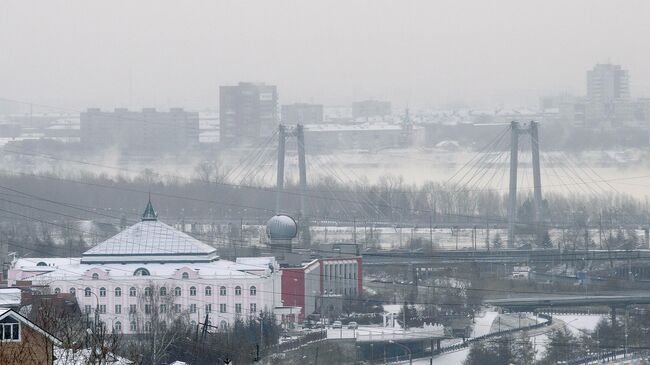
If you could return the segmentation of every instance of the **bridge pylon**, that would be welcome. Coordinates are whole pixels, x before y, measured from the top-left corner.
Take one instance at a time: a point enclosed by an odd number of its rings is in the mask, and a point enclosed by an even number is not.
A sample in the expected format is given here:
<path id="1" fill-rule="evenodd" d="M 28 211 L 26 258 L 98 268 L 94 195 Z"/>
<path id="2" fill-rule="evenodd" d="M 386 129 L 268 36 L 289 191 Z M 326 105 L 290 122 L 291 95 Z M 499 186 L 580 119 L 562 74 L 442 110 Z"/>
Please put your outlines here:
<path id="1" fill-rule="evenodd" d="M 511 138 L 509 190 L 508 209 L 508 237 L 507 244 L 508 248 L 515 248 L 515 235 L 517 215 L 517 193 L 519 138 L 520 135 L 529 134 L 531 139 L 531 151 L 533 172 L 534 198 L 534 220 L 536 225 L 535 232 L 540 233 L 540 224 L 543 220 L 542 194 L 541 187 L 541 174 L 539 152 L 539 143 L 538 122 L 534 121 L 530 121 L 527 125 L 521 125 L 516 121 L 512 121 L 510 127 Z M 537 239 L 541 239 L 539 233 Z"/>

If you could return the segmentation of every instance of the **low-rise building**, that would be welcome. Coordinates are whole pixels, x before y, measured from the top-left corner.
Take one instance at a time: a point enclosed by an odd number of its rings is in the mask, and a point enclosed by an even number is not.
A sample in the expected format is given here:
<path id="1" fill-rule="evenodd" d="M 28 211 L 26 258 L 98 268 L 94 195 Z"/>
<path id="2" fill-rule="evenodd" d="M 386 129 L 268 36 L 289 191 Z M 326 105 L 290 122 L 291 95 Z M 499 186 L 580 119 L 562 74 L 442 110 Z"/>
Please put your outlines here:
<path id="1" fill-rule="evenodd" d="M 281 306 L 281 273 L 274 257 L 258 258 L 254 260 L 239 259 L 235 262 L 221 259 L 215 248 L 202 242 L 159 221 L 150 201 L 140 222 L 128 228 L 85 252 L 80 258 L 21 258 L 14 262 L 8 276 L 10 285 L 20 280 L 31 280 L 34 286 L 40 286 L 54 293 L 70 293 L 76 296 L 80 309 L 107 326 L 123 333 L 137 333 L 150 331 L 152 318 L 157 318 L 167 322 L 182 318 L 194 324 L 207 320 L 215 326 L 226 327 L 238 317 L 256 316 L 263 310 L 273 311 L 276 306 Z"/>
<path id="2" fill-rule="evenodd" d="M 32 322 L 14 310 L 7 308 L 0 308 L 0 364 L 11 364 L 32 365 L 53 364 L 54 358 L 54 346 L 61 346 L 61 341 Z"/>

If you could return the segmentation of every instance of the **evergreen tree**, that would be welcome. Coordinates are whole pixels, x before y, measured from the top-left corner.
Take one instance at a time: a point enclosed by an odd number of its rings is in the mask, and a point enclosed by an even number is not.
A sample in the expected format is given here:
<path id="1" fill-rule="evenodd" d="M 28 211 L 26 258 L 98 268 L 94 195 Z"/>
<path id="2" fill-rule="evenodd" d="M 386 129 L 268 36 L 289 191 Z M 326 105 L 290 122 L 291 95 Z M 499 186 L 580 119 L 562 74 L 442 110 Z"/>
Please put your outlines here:
<path id="1" fill-rule="evenodd" d="M 511 363 L 514 365 L 526 365 L 533 364 L 535 360 L 535 356 L 536 352 L 531 341 L 524 331 L 521 336 L 514 341 L 512 345 L 512 359 Z"/>

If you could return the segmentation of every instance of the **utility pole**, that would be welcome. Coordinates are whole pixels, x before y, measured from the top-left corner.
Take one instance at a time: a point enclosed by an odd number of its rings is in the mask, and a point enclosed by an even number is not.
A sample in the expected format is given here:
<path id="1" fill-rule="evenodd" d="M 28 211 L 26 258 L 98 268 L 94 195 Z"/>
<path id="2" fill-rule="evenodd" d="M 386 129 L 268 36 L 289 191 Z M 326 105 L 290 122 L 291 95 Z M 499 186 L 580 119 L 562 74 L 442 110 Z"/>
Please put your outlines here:
<path id="1" fill-rule="evenodd" d="M 511 121 L 511 140 L 510 163 L 509 193 L 508 214 L 508 243 L 507 241 L 508 248 L 514 248 L 515 244 L 515 224 L 517 212 L 517 178 L 518 156 L 518 145 L 519 123 L 515 121 Z"/>

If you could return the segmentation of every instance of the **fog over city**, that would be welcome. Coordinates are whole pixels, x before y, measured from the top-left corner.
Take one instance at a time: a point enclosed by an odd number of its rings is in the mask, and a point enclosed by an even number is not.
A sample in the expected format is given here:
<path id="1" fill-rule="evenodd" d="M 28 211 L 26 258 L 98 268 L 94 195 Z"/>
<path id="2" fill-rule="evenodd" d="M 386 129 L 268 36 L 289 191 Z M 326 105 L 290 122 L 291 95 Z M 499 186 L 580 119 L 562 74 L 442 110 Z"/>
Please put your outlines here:
<path id="1" fill-rule="evenodd" d="M 269 1 L 194 1 L 189 4 L 178 1 L 5 1 L 0 11 L 0 38 L 5 49 L 2 53 L 0 75 L 3 93 L 18 99 L 78 109 L 93 106 L 214 108 L 219 95 L 217 86 L 242 81 L 264 81 L 279 85 L 283 102 L 308 102 L 312 100 L 331 105 L 347 104 L 355 99 L 372 98 L 391 100 L 396 106 L 431 107 L 458 103 L 478 107 L 534 105 L 540 93 L 582 93 L 584 70 L 596 63 L 612 62 L 625 65 L 634 75 L 633 91 L 640 95 L 650 95 L 650 55 L 644 35 L 650 32 L 647 16 L 650 6 L 647 1 L 446 1 Z"/>
<path id="2" fill-rule="evenodd" d="M 0 4 L 0 364 L 110 365 L 305 364 L 553 365 L 650 364 L 650 35 L 650 1 L 362 1 L 7 1 Z"/>

